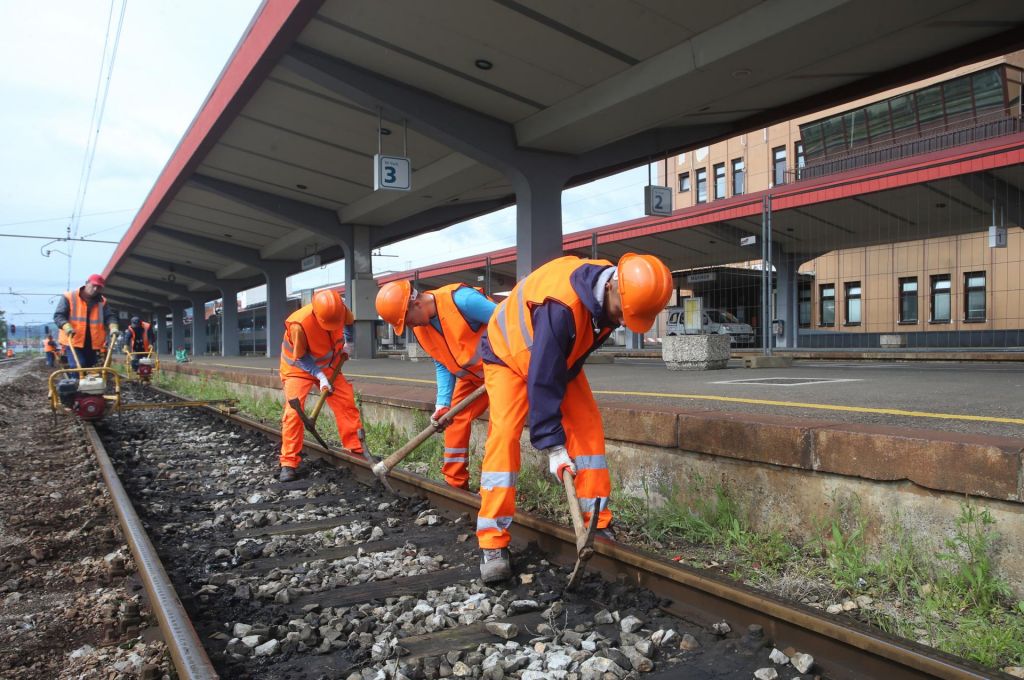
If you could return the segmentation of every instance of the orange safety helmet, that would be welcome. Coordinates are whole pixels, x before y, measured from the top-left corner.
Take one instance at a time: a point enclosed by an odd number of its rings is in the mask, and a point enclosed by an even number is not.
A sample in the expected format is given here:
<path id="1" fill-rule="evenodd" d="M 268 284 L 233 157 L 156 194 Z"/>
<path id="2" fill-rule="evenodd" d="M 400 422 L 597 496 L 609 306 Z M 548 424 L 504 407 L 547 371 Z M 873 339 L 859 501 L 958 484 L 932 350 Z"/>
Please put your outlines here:
<path id="1" fill-rule="evenodd" d="M 346 308 L 337 291 L 329 290 L 324 290 L 316 293 L 313 297 L 312 304 L 314 317 L 319 325 L 326 330 L 330 331 L 337 330 L 343 327 L 346 319 Z"/>
<path id="2" fill-rule="evenodd" d="M 411 282 L 407 280 L 389 282 L 380 288 L 376 298 L 376 309 L 381 318 L 394 327 L 395 333 L 400 335 L 404 332 L 406 315 L 412 294 Z"/>
<path id="3" fill-rule="evenodd" d="M 624 326 L 637 333 L 646 333 L 653 325 L 656 317 L 664 308 L 673 290 L 672 276 L 665 264 L 655 256 L 626 253 L 620 259 L 617 266 L 618 287 L 621 298 Z"/>

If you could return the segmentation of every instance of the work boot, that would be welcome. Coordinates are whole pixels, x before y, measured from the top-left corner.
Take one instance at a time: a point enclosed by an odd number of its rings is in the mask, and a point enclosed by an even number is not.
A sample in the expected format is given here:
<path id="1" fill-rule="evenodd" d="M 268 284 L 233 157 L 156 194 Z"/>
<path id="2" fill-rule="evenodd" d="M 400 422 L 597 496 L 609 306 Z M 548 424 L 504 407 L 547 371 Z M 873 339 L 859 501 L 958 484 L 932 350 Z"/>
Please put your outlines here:
<path id="1" fill-rule="evenodd" d="M 287 466 L 282 466 L 279 473 L 278 482 L 285 483 L 295 481 L 297 477 L 296 468 Z"/>
<path id="2" fill-rule="evenodd" d="M 594 533 L 595 537 L 599 538 L 603 538 L 608 541 L 612 542 L 616 542 L 615 532 L 611 524 L 606 527 L 595 529 Z"/>
<path id="3" fill-rule="evenodd" d="M 506 547 L 499 549 L 482 549 L 481 564 L 480 563 L 481 579 L 484 583 L 496 583 L 510 578 L 512 574 L 509 551 Z"/>

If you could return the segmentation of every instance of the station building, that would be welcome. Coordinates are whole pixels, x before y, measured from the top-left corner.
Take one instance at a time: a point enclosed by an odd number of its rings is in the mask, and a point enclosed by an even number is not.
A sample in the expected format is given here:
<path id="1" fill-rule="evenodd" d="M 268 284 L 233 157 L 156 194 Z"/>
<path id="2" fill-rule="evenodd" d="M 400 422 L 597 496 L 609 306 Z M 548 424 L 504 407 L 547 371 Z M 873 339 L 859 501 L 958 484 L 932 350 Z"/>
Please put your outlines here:
<path id="1" fill-rule="evenodd" d="M 798 300 L 794 310 L 799 331 L 798 347 L 879 347 L 881 335 L 900 335 L 899 341 L 911 347 L 1024 347 L 1024 296 L 1021 289 L 1021 266 L 1024 261 L 1024 232 L 1020 229 L 1021 188 L 995 171 L 958 176 L 947 189 L 936 183 L 902 201 L 897 212 L 862 195 L 806 218 L 812 232 L 800 249 L 816 256 L 799 263 Z M 757 192 L 767 193 L 813 181 L 844 176 L 912 157 L 967 149 L 979 142 L 1020 135 L 1024 52 L 1014 52 L 879 94 L 751 132 L 670 158 L 663 166 L 661 183 L 674 188 L 674 205 L 680 215 L 722 204 L 723 214 L 731 207 L 729 199 Z M 687 291 L 758 326 L 759 277 L 718 276 L 718 286 L 697 272 L 679 274 Z M 989 226 L 1006 227 L 1006 247 L 990 247 Z M 928 222 L 942 222 L 935 231 L 955 233 L 927 238 L 910 238 L 930 229 Z M 730 268 L 761 270 L 760 258 L 732 263 Z M 864 246 L 832 248 L 832 241 L 856 241 L 860 234 Z M 978 201 L 964 201 L 963 192 L 992 205 L 990 214 L 983 214 Z M 786 231 L 776 230 L 775 239 L 786 248 Z M 686 286 L 687 277 L 701 282 L 701 286 Z M 954 163 L 956 156 L 937 163 Z M 791 214 L 789 224 L 801 217 Z"/>

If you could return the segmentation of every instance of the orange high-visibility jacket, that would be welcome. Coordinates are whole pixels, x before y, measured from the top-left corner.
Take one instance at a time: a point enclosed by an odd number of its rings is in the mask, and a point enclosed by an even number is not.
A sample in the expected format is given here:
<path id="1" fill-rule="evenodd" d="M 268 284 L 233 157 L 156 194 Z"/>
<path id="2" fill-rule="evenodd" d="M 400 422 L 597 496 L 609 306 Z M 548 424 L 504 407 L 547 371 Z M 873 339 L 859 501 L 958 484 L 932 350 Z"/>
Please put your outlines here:
<path id="1" fill-rule="evenodd" d="M 487 336 L 492 352 L 511 369 L 524 378 L 528 376 L 533 338 L 532 308 L 550 300 L 555 300 L 566 306 L 572 313 L 575 325 L 574 343 L 567 360 L 567 366 L 571 368 L 596 344 L 600 344 L 612 329 L 603 329 L 596 339 L 594 334 L 593 317 L 571 285 L 570 278 L 574 271 L 583 265 L 613 266 L 611 262 L 604 260 L 583 259 L 573 256 L 566 256 L 546 263 L 518 283 L 513 289 L 506 300 L 499 304 L 488 326 Z"/>
<path id="2" fill-rule="evenodd" d="M 76 348 L 84 348 L 87 327 L 89 331 L 92 348 L 96 349 L 104 347 L 107 339 L 107 330 L 104 324 L 104 318 L 106 314 L 106 297 L 100 296 L 98 302 L 89 307 L 86 301 L 80 297 L 79 290 L 65 292 L 64 296 L 69 306 L 68 321 L 74 329 L 74 333 L 69 342 Z"/>
<path id="3" fill-rule="evenodd" d="M 55 353 L 58 351 L 58 347 L 56 343 L 51 336 L 46 339 L 46 351 L 50 353 Z"/>
<path id="4" fill-rule="evenodd" d="M 151 344 L 149 338 L 150 323 L 144 321 L 140 321 L 140 325 L 143 347 L 142 351 L 149 352 L 151 349 Z M 136 332 L 134 327 L 130 325 L 126 331 L 128 338 L 128 343 L 129 351 L 134 352 L 135 351 Z"/>
<path id="5" fill-rule="evenodd" d="M 58 331 L 58 336 L 57 340 L 58 344 L 58 350 L 61 351 L 68 345 L 68 338 L 66 332 L 61 327 Z"/>
<path id="6" fill-rule="evenodd" d="M 481 324 L 475 332 L 454 301 L 453 296 L 465 284 L 451 284 L 428 292 L 433 295 L 441 328 L 440 334 L 431 324 L 412 328 L 417 340 L 430 356 L 445 366 L 447 370 L 460 379 L 472 375 L 483 378 L 482 363 L 478 349 L 480 339 L 486 329 L 486 324 Z"/>
<path id="7" fill-rule="evenodd" d="M 344 326 L 350 325 L 355 320 L 350 310 L 345 309 L 345 324 L 339 329 L 332 331 L 326 330 L 319 325 L 314 317 L 312 303 L 292 313 L 285 321 L 285 330 L 282 343 L 279 368 L 281 378 L 298 377 L 312 379 L 312 375 L 299 366 L 297 362 L 301 355 L 297 357 L 291 339 L 293 325 L 299 325 L 306 339 L 307 351 L 313 358 L 317 366 L 328 375 L 338 364 L 343 356 L 344 336 Z"/>

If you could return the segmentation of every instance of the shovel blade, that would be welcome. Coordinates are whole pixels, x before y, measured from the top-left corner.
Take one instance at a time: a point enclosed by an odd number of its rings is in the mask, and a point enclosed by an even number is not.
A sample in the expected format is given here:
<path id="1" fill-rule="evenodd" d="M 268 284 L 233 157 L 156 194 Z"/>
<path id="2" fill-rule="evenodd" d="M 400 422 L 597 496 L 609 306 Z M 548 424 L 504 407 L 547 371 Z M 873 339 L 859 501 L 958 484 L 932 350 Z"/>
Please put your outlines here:
<path id="1" fill-rule="evenodd" d="M 305 412 L 299 400 L 295 398 L 288 401 L 289 406 L 293 408 L 299 416 L 303 423 L 306 430 L 309 431 L 323 448 L 329 449 L 328 445 L 320 435 L 316 429 L 315 424 L 308 416 Z"/>

